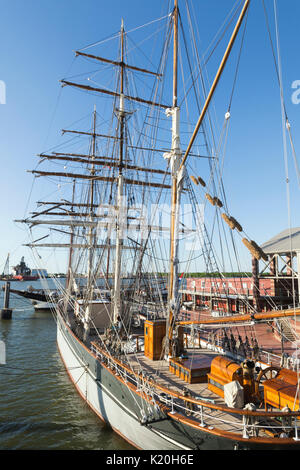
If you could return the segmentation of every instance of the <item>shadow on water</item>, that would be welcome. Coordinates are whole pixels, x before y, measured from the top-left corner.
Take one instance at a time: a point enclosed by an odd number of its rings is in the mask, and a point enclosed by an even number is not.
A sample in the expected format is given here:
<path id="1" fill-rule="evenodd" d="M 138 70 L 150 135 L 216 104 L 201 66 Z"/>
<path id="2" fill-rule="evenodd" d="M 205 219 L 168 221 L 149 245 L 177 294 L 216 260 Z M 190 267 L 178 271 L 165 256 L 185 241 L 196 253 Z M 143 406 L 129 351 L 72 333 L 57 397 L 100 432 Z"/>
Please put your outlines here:
<path id="1" fill-rule="evenodd" d="M 6 433 L 15 432 L 17 433 L 25 430 L 37 432 L 63 431 L 66 429 L 65 423 L 61 423 L 49 422 L 46 421 L 42 422 L 26 421 L 22 422 L 1 422 L 4 420 L 0 419 L 0 433 Z M 69 430 L 70 429 L 82 432 L 89 432 L 89 426 L 85 424 L 80 424 L 68 423 Z"/>
<path id="2" fill-rule="evenodd" d="M 82 423 L 75 424 L 71 422 L 67 423 L 63 422 L 59 423 L 50 421 L 38 422 L 28 421 L 4 423 L 0 422 L 0 431 L 2 438 L 1 448 L 6 450 L 11 449 L 35 449 L 78 450 L 82 449 L 91 450 L 111 450 L 115 449 L 124 450 L 130 450 L 132 447 L 115 434 L 109 427 L 102 423 Z"/>

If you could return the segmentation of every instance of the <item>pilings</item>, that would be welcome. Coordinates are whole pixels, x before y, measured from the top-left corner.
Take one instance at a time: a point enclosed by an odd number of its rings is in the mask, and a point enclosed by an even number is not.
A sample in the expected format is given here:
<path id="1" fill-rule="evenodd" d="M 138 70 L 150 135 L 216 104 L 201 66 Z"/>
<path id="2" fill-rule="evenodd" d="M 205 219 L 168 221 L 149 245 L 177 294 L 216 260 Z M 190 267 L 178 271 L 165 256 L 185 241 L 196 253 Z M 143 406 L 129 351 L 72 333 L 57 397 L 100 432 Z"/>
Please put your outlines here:
<path id="1" fill-rule="evenodd" d="M 9 308 L 10 287 L 10 282 L 6 282 L 5 287 L 3 287 L 4 291 L 4 305 L 2 309 L 0 311 L 1 319 L 11 319 L 12 317 L 12 309 Z"/>

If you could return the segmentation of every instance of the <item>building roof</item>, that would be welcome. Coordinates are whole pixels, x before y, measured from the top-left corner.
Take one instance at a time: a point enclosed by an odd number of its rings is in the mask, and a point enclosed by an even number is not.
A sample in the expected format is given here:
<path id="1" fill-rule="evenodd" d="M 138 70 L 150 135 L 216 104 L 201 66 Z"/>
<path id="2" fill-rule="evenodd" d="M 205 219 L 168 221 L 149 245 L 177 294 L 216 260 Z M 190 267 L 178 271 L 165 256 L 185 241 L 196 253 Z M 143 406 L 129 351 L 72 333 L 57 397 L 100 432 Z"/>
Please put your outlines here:
<path id="1" fill-rule="evenodd" d="M 268 241 L 261 245 L 261 247 L 266 254 L 284 253 L 288 253 L 298 251 L 300 252 L 300 227 L 297 228 L 287 229 L 281 232 L 277 235 Z"/>

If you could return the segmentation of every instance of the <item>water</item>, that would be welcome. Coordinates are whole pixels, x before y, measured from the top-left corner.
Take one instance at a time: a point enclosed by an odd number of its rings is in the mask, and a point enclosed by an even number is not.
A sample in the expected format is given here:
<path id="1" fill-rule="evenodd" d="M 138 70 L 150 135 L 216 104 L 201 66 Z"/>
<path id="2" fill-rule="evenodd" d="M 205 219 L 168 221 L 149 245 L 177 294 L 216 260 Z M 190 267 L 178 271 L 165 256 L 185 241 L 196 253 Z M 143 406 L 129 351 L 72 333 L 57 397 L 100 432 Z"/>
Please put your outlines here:
<path id="1" fill-rule="evenodd" d="M 50 312 L 35 312 L 29 300 L 11 294 L 10 307 L 17 308 L 13 312 L 11 320 L 0 320 L 0 340 L 4 341 L 6 346 L 6 365 L 0 365 L 0 450 L 129 450 L 134 449 L 116 434 L 96 416 L 78 395 L 65 370 L 56 346 L 56 325 L 55 320 Z M 25 291 L 30 284 L 36 289 L 41 288 L 39 281 L 29 282 L 11 282 L 11 288 Z M 0 299 L 0 308 L 3 308 L 3 293 L 1 290 Z M 0 288 L 5 283 L 0 282 Z"/>

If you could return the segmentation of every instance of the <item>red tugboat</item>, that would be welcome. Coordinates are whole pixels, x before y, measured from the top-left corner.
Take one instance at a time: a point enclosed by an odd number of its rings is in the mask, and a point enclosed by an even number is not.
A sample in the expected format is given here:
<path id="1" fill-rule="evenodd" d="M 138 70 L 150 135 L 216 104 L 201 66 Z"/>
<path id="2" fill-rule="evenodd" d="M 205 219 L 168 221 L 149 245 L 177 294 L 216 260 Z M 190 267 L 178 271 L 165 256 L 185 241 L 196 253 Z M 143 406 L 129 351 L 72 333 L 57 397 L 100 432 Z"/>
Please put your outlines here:
<path id="1" fill-rule="evenodd" d="M 31 270 L 31 269 L 26 266 L 24 259 L 24 257 L 22 257 L 20 262 L 17 266 L 13 267 L 13 275 L 12 279 L 17 280 L 23 281 L 30 280 L 37 280 L 39 276 L 35 275 L 32 275 Z"/>

